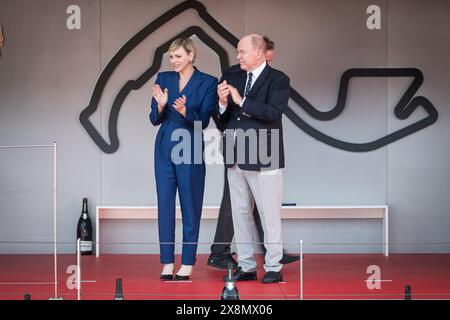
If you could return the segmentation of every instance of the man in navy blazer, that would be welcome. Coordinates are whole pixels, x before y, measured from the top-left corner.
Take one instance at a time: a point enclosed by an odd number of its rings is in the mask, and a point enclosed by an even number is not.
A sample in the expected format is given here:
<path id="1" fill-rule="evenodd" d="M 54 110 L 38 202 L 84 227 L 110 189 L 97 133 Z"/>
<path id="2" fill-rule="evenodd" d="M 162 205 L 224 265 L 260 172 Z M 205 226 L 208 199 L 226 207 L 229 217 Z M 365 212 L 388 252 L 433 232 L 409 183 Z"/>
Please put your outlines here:
<path id="1" fill-rule="evenodd" d="M 211 253 L 208 258 L 207 265 L 213 267 L 221 269 L 226 269 L 231 262 L 233 268 L 237 269 L 237 263 L 233 258 L 231 252 L 231 244 L 234 234 L 231 207 L 231 203 L 227 175 L 227 168 L 224 169 L 224 175 L 225 173 L 223 194 L 220 206 L 219 214 L 214 238 L 214 242 L 211 246 Z M 266 36 L 262 37 L 265 41 L 267 47 L 266 56 L 266 60 L 269 65 L 272 61 L 274 56 L 275 45 L 273 41 Z M 254 208 L 253 214 L 258 233 L 259 239 L 264 240 L 264 232 L 256 205 Z M 299 255 L 291 255 L 284 251 L 281 261 L 282 264 L 288 264 L 299 260 Z M 232 66 L 224 72 L 222 79 L 229 79 L 228 73 L 242 72 L 242 70 L 239 63 Z M 226 126 L 221 125 L 217 118 L 217 114 L 213 114 L 213 118 L 216 125 L 221 132 L 225 130 Z M 265 255 L 265 249 L 263 245 L 263 252 Z"/>
<path id="2" fill-rule="evenodd" d="M 265 61 L 266 45 L 262 36 L 254 35 L 243 36 L 238 45 L 238 58 L 242 71 L 228 74 L 222 80 L 217 89 L 219 104 L 214 113 L 221 125 L 225 126 L 223 150 L 228 173 L 233 222 L 238 258 L 238 268 L 234 276 L 234 281 L 256 280 L 256 262 L 253 255 L 253 239 L 254 221 L 252 213 L 255 202 L 261 215 L 266 251 L 264 268 L 266 273 L 262 280 L 263 283 L 273 283 L 282 281 L 280 260 L 283 256 L 280 212 L 281 213 L 283 183 L 281 170 L 285 167 L 284 158 L 282 115 L 287 105 L 290 92 L 289 78 L 282 72 L 270 67 Z"/>

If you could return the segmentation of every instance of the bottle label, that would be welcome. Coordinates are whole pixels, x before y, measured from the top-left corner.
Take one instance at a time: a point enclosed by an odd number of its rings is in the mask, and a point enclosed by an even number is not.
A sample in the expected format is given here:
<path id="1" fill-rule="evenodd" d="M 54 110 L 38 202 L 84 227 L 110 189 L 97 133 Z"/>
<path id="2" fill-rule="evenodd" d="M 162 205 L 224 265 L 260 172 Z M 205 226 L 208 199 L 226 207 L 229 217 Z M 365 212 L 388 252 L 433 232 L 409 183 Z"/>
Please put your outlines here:
<path id="1" fill-rule="evenodd" d="M 92 241 L 80 241 L 80 250 L 81 252 L 85 252 L 92 251 Z"/>

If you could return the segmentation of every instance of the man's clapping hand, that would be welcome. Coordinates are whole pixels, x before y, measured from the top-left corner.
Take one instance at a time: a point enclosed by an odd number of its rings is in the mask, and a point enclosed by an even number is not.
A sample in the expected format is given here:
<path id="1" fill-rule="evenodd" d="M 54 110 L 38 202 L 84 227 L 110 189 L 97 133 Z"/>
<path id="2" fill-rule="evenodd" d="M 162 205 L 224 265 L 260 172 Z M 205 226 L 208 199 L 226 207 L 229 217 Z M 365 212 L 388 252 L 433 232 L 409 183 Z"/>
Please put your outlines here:
<path id="1" fill-rule="evenodd" d="M 220 104 L 224 106 L 228 105 L 228 95 L 231 95 L 232 99 L 235 104 L 240 105 L 242 101 L 242 98 L 236 88 L 229 84 L 225 80 L 217 86 L 217 93 L 219 97 Z"/>

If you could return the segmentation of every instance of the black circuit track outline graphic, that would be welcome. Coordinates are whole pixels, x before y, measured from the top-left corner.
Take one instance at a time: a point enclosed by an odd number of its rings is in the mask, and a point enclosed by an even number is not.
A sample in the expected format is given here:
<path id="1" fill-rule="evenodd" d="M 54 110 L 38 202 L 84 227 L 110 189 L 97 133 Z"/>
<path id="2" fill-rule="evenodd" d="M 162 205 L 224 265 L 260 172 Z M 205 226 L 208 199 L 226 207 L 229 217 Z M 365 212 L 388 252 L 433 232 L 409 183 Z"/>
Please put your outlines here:
<path id="1" fill-rule="evenodd" d="M 235 48 L 240 40 L 227 30 L 215 19 L 208 13 L 204 5 L 198 1 L 190 0 L 181 3 L 166 12 L 142 29 L 122 46 L 109 62 L 101 73 L 98 79 L 88 105 L 80 114 L 79 120 L 89 135 L 101 150 L 106 153 L 114 153 L 119 147 L 117 125 L 119 113 L 125 99 L 131 91 L 140 89 L 160 68 L 164 53 L 168 50 L 171 42 L 178 37 L 188 37 L 195 35 L 214 51 L 219 56 L 221 71 L 224 72 L 229 66 L 228 55 L 224 48 L 197 26 L 191 26 L 157 48 L 154 54 L 154 58 L 151 66 L 135 80 L 128 80 L 119 91 L 113 102 L 109 116 L 108 127 L 109 143 L 104 139 L 88 118 L 98 109 L 99 102 L 107 82 L 116 68 L 128 54 L 148 36 L 163 25 L 188 9 L 195 9 L 201 18 L 216 32 Z M 336 139 L 317 130 L 306 122 L 289 106 L 284 113 L 296 126 L 312 137 L 330 146 L 343 150 L 354 152 L 363 152 L 372 151 L 391 143 L 431 125 L 438 120 L 438 111 L 428 99 L 422 96 L 413 97 L 423 82 L 423 75 L 421 71 L 415 68 L 353 68 L 345 71 L 341 77 L 336 106 L 328 111 L 319 111 L 294 89 L 290 87 L 290 98 L 308 114 L 315 119 L 325 121 L 334 119 L 340 115 L 345 107 L 350 79 L 356 77 L 413 77 L 412 82 L 395 107 L 394 113 L 397 118 L 403 120 L 409 117 L 417 107 L 422 106 L 427 113 L 427 117 L 376 140 L 365 143 L 352 143 Z"/>

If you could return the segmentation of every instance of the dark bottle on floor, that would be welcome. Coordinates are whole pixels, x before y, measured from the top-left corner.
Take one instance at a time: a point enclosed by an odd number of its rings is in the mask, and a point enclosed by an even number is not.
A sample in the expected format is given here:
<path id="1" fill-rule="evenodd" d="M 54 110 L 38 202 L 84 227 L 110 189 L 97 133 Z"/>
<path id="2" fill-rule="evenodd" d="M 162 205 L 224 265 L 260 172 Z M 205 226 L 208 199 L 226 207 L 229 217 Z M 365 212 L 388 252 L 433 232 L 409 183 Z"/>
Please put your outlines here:
<path id="1" fill-rule="evenodd" d="M 122 279 L 118 278 L 120 279 L 116 279 L 116 290 L 114 300 L 124 300 L 122 285 Z"/>
<path id="2" fill-rule="evenodd" d="M 405 288 L 405 298 L 403 299 L 408 300 L 412 300 L 411 290 L 411 286 L 410 285 L 406 285 Z"/>
<path id="3" fill-rule="evenodd" d="M 233 268 L 231 262 L 228 266 L 226 282 L 221 295 L 221 300 L 240 300 L 239 294 L 234 281 L 232 272 Z"/>
<path id="4" fill-rule="evenodd" d="M 77 229 L 77 239 L 80 239 L 80 251 L 81 255 L 90 255 L 93 253 L 92 232 L 92 222 L 89 216 L 88 211 L 87 198 L 83 198 L 82 212 L 78 222 Z"/>

